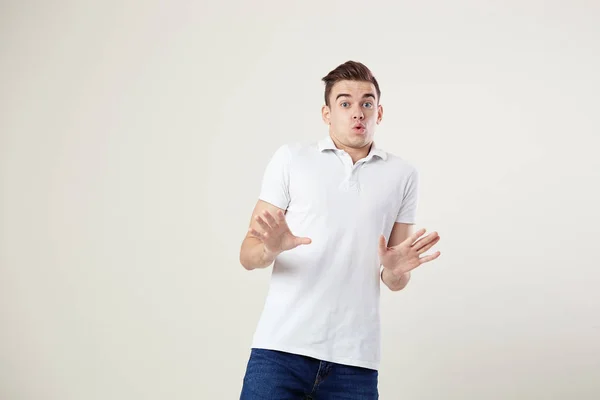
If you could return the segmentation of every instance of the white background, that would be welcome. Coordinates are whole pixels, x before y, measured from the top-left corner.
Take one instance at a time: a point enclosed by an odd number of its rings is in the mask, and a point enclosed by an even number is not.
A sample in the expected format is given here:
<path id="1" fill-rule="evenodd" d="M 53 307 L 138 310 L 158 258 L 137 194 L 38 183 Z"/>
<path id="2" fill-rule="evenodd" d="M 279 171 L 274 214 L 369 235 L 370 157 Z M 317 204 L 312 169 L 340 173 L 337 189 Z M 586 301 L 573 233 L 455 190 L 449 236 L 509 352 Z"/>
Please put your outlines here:
<path id="1" fill-rule="evenodd" d="M 323 102 L 322 76 L 346 60 L 358 60 L 370 67 L 381 84 L 384 121 L 375 135 L 379 146 L 414 163 L 422 173 L 418 226 L 441 232 L 440 259 L 415 271 L 406 291 L 382 294 L 383 358 L 380 373 L 381 399 L 600 399 L 599 193 L 600 5 L 597 1 L 500 1 L 360 2 L 354 1 L 156 2 L 85 2 L 61 1 L 2 1 L 0 7 L 0 398 L 10 400 L 237 399 L 254 329 L 264 301 L 270 270 L 246 272 L 238 262 L 239 248 L 255 204 L 264 167 L 275 149 L 285 142 L 318 140 L 328 133 L 319 113 Z"/>

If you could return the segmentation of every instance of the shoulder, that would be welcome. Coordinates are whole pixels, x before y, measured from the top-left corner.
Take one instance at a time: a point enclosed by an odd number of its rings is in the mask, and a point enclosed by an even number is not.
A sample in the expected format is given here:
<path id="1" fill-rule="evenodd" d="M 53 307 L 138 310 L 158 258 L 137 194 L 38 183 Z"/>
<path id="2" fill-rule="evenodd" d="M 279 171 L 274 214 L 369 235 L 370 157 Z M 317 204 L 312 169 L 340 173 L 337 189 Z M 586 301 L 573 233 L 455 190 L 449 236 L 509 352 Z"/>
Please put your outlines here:
<path id="1" fill-rule="evenodd" d="M 418 168 L 416 164 L 399 155 L 386 151 L 386 164 L 391 170 L 401 178 L 406 179 L 418 178 Z"/>

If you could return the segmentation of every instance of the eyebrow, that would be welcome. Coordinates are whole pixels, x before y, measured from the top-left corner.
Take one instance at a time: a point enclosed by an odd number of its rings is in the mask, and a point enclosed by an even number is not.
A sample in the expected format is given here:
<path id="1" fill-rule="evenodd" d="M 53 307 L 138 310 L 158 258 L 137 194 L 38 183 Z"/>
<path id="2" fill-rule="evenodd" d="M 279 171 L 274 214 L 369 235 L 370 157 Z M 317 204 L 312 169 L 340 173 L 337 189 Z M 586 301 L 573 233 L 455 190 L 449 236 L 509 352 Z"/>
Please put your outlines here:
<path id="1" fill-rule="evenodd" d="M 353 97 L 349 94 L 343 93 L 341 93 L 336 96 L 336 101 L 341 97 L 351 97 L 349 98 Z M 375 95 L 371 93 L 367 93 L 363 95 L 363 99 L 366 98 L 370 97 L 374 99 L 372 100 L 375 100 Z"/>

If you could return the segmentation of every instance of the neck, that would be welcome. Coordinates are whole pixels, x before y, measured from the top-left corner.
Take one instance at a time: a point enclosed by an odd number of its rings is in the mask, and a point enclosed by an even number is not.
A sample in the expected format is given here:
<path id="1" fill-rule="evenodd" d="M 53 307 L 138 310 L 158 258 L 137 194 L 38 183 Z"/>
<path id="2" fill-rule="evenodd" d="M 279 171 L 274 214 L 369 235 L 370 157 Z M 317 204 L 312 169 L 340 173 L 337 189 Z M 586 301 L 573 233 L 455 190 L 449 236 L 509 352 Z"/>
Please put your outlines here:
<path id="1" fill-rule="evenodd" d="M 338 141 L 333 135 L 329 135 L 337 148 L 344 151 L 349 154 L 354 164 L 359 160 L 365 158 L 369 153 L 373 142 L 371 142 L 364 146 L 360 148 L 355 148 L 347 146 Z"/>

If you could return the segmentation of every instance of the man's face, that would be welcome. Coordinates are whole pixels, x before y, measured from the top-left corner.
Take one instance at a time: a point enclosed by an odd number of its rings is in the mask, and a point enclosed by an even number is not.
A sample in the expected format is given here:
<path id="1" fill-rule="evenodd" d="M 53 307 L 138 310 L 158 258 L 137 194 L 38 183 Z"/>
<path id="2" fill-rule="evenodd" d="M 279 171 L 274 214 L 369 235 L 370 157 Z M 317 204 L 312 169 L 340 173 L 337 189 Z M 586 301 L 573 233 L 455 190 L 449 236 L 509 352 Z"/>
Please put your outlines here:
<path id="1" fill-rule="evenodd" d="M 373 140 L 376 127 L 381 121 L 384 109 L 378 104 L 377 94 L 374 86 L 371 82 L 351 81 L 344 80 L 336 83 L 332 88 L 329 98 L 329 106 L 324 106 L 322 110 L 323 119 L 330 127 L 330 133 L 336 141 L 345 146 L 358 149 L 370 145 Z"/>

